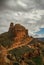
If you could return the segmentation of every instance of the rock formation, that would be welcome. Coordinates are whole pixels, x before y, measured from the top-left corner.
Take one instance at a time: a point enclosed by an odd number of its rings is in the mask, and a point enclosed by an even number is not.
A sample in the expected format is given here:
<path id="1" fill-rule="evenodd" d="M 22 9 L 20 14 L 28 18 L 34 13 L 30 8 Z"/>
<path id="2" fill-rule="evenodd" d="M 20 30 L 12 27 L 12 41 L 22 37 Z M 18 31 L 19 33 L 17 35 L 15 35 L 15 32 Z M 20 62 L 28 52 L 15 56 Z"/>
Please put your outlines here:
<path id="1" fill-rule="evenodd" d="M 10 25 L 9 31 L 10 35 L 10 38 L 14 38 L 14 40 L 20 40 L 26 37 L 27 35 L 28 37 L 28 30 L 24 28 L 26 27 L 23 27 L 23 26 L 19 24 L 15 24 L 15 26 L 12 22 Z"/>
<path id="2" fill-rule="evenodd" d="M 1 44 L 0 44 L 0 63 L 1 63 L 1 65 L 7 65 L 9 61 L 9 65 L 14 65 L 15 64 L 14 62 L 17 61 L 18 62 L 19 61 L 20 65 L 28 65 L 25 63 L 25 59 L 29 59 L 29 60 L 34 57 L 40 56 L 40 50 L 39 50 L 40 44 L 39 44 L 38 40 L 33 38 L 33 37 L 31 37 L 28 35 L 28 30 L 23 26 L 19 24 L 15 24 L 15 25 L 12 23 L 10 25 L 8 32 L 7 33 L 0 36 L 0 42 Z M 21 58 L 19 57 L 20 58 L 20 61 L 17 59 L 17 57 L 14 57 L 14 56 L 17 56 L 14 54 L 14 52 L 16 52 L 18 48 L 20 50 L 21 49 L 22 52 L 22 54 L 21 54 Z M 16 51 L 13 52 L 13 56 L 12 53 L 8 53 L 14 50 L 14 49 L 16 49 Z M 6 47 L 4 47 L 4 44 L 6 44 L 7 43 Z M 24 47 L 26 49 L 24 53 Z M 2 63 L 7 63 L 7 64 L 2 64 Z M 29 47 L 27 48 L 27 47 Z M 19 53 L 19 51 L 18 52 Z M 14 61 L 14 60 L 16 60 Z M 39 45 L 38 45 L 39 44 Z M 2 46 L 1 45 L 2 45 Z M 21 49 L 22 48 L 22 49 Z M 21 52 L 20 52 L 21 53 Z M 14 57 L 14 58 L 13 58 Z M 4 61 L 3 60 L 4 60 Z M 7 61 L 8 60 L 8 61 Z M 27 60 L 26 60 L 27 61 Z M 3 61 L 3 62 L 2 61 Z M 14 61 L 14 62 L 13 62 Z M 13 63 L 14 63 L 14 64 Z"/>

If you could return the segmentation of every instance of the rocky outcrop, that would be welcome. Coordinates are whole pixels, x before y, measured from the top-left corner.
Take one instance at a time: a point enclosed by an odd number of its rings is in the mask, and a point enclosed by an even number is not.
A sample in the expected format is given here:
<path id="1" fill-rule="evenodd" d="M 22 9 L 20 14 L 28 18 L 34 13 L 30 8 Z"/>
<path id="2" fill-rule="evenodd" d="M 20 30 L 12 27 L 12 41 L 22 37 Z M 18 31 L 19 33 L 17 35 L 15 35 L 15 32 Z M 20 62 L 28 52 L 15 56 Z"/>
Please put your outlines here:
<path id="1" fill-rule="evenodd" d="M 35 39 L 33 37 L 31 37 L 28 35 L 28 30 L 25 27 L 19 24 L 16 24 L 15 25 L 12 23 L 11 23 L 8 31 L 9 31 L 1 35 L 0 37 L 0 42 L 1 44 L 0 44 L 0 63 L 1 63 L 1 65 L 7 65 L 9 61 L 9 65 L 13 65 L 13 64 L 15 61 L 19 61 L 20 65 L 26 65 L 26 63 L 24 62 L 25 61 L 25 59 L 29 59 L 29 60 L 31 59 L 33 60 L 32 58 L 40 56 L 40 48 L 41 48 L 39 41 L 37 39 Z M 18 53 L 20 53 L 21 54 L 21 58 L 20 57 L 17 59 L 17 57 L 15 57 L 15 56 L 17 56 L 17 52 L 16 52 L 18 48 L 19 50 Z M 6 47 L 4 46 L 6 44 Z M 13 50 L 15 51 L 13 52 Z M 16 54 L 14 52 L 16 52 Z M 26 48 L 24 49 L 24 48 Z M 20 50 L 20 49 L 22 49 Z M 26 51 L 24 52 L 24 51 Z M 14 58 L 13 57 L 14 56 Z M 18 60 L 18 59 L 20 59 Z M 7 43 L 7 44 L 6 43 Z M 28 48 L 27 47 L 28 47 Z M 15 49 L 15 50 L 14 50 Z M 12 52 L 12 53 L 11 52 Z M 22 53 L 21 52 L 22 52 Z M 3 61 L 4 60 L 4 61 Z M 20 61 L 19 60 L 20 60 Z M 27 60 L 26 60 L 27 61 Z M 14 62 L 13 61 L 14 61 Z M 6 64 L 7 63 L 7 64 Z M 31 65 L 31 64 L 30 65 Z"/>
<path id="2" fill-rule="evenodd" d="M 15 40 L 20 40 L 26 37 L 27 35 L 28 37 L 28 31 L 29 30 L 25 29 L 25 27 L 19 24 L 15 24 L 15 25 L 12 23 L 11 23 L 9 28 L 10 38 L 13 38 Z"/>

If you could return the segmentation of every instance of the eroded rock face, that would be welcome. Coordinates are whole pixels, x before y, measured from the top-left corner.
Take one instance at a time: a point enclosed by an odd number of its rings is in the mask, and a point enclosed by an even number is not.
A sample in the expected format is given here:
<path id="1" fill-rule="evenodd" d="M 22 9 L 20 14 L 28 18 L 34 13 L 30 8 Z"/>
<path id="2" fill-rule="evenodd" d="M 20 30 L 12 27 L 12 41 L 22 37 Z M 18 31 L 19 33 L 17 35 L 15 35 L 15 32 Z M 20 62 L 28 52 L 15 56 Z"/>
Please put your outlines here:
<path id="1" fill-rule="evenodd" d="M 28 31 L 29 30 L 25 29 L 25 27 L 19 24 L 15 24 L 15 26 L 12 22 L 10 25 L 9 31 L 10 35 L 10 37 L 14 37 L 14 39 L 19 40 L 27 36 L 28 35 Z"/>

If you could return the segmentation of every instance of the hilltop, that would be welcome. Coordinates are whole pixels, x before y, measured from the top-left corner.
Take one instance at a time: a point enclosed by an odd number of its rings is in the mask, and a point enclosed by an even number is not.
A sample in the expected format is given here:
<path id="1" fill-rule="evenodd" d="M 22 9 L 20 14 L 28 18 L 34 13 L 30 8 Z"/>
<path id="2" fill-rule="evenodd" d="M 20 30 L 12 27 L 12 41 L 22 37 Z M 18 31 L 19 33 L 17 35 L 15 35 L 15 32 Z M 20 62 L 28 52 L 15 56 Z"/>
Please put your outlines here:
<path id="1" fill-rule="evenodd" d="M 23 41 L 24 41 L 25 38 L 29 38 L 27 40 L 29 39 L 29 43 L 30 41 L 32 38 L 33 37 L 29 37 L 28 32 L 27 28 L 26 30 L 25 27 L 21 26 L 23 25 L 17 24 L 13 25 L 13 23 L 11 23 L 9 28 L 8 32 L 6 32 L 0 35 L 0 44 L 4 46 L 5 47 L 7 47 L 8 45 L 8 47 L 12 44 L 16 42 Z M 2 41 L 3 41 L 3 42 L 2 43 Z"/>
<path id="2" fill-rule="evenodd" d="M 19 65 L 23 65 L 22 63 L 24 63 L 24 65 L 27 65 L 28 64 L 29 65 L 30 63 L 32 63 L 32 65 L 42 65 L 44 61 L 43 61 L 43 58 L 44 58 L 44 42 L 38 40 L 37 38 L 33 38 L 33 37 L 28 35 L 28 30 L 23 26 L 19 24 L 15 24 L 15 25 L 13 23 L 10 24 L 8 32 L 5 32 L 6 33 L 0 34 L 0 56 L 1 56 L 0 63 L 1 63 L 1 65 L 2 65 L 2 61 L 4 59 L 3 63 L 4 63 L 3 65 L 7 65 L 7 64 L 10 65 L 10 64 L 13 65 L 14 63 L 18 62 Z M 5 57 L 6 57 L 6 60 L 5 60 Z M 7 59 L 9 59 L 7 60 Z M 37 61 L 37 60 L 39 60 Z M 38 61 L 40 61 L 38 62 Z M 14 57 L 14 58 L 13 57 Z M 6 61 L 7 60 L 7 61 Z M 8 61 L 9 60 L 9 61 Z M 12 62 L 12 63 L 11 63 Z"/>

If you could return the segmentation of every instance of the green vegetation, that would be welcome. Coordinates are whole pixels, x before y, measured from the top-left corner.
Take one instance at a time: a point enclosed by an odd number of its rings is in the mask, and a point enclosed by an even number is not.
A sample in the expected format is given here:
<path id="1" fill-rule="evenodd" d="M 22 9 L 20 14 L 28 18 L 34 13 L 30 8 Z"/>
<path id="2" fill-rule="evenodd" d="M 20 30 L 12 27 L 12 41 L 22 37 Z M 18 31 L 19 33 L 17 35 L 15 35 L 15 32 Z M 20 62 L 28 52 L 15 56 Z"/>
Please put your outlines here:
<path id="1" fill-rule="evenodd" d="M 13 42 L 9 37 L 9 33 L 7 32 L 0 35 L 0 44 L 4 46 L 5 47 L 9 47 L 12 43 Z"/>
<path id="2" fill-rule="evenodd" d="M 42 60 L 40 56 L 36 57 L 32 58 L 32 59 L 36 64 L 37 65 L 42 65 Z"/>

